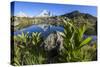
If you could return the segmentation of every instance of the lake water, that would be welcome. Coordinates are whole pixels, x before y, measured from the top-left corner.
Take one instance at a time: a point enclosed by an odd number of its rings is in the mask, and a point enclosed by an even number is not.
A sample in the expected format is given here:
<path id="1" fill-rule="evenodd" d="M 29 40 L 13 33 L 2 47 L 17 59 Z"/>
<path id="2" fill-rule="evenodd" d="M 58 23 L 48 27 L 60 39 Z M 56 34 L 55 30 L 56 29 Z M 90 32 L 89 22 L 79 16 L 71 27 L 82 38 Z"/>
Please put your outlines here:
<path id="1" fill-rule="evenodd" d="M 41 34 L 43 37 L 47 37 L 50 33 L 57 31 L 62 32 L 64 31 L 64 28 L 61 26 L 56 26 L 46 25 L 42 24 L 44 25 L 33 25 L 28 27 L 21 30 L 19 30 L 15 32 L 14 31 L 14 35 L 17 35 L 23 33 L 21 32 L 27 33 L 28 31 L 30 35 L 32 32 L 41 32 Z M 93 35 L 90 36 L 94 39 L 92 39 L 93 41 L 97 40 L 97 36 Z M 85 38 L 89 36 L 85 35 L 84 35 Z"/>
<path id="2" fill-rule="evenodd" d="M 64 30 L 64 28 L 60 26 L 56 26 L 46 25 L 32 25 L 32 26 L 19 30 L 15 32 L 14 31 L 14 35 L 17 35 L 23 33 L 21 32 L 27 33 L 28 31 L 30 35 L 32 32 L 41 32 L 42 36 L 46 37 L 51 33 L 56 31 L 63 32 Z"/>

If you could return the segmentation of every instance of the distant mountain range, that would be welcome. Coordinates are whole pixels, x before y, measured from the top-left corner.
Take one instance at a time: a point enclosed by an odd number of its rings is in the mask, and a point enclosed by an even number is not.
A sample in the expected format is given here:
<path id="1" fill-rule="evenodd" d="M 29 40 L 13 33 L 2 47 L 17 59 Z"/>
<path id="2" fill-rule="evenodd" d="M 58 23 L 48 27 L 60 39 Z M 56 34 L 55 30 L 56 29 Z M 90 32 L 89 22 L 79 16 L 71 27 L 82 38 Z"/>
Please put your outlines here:
<path id="1" fill-rule="evenodd" d="M 45 19 L 47 17 L 48 18 L 48 17 L 51 17 L 49 19 L 50 22 L 52 22 L 52 21 L 50 21 L 50 20 L 54 20 L 56 21 L 60 19 L 57 19 L 57 17 L 66 17 L 68 18 L 76 21 L 76 23 L 82 23 L 87 21 L 95 25 L 97 21 L 97 17 L 94 16 L 86 13 L 82 13 L 76 10 L 76 11 L 70 12 L 70 13 L 67 13 L 59 16 L 53 16 L 53 13 L 49 11 L 46 10 L 43 10 L 37 17 L 42 18 L 43 19 L 44 18 Z M 42 17 L 43 17 L 43 18 Z M 44 17 L 45 17 L 45 18 Z M 52 18 L 53 17 L 53 18 Z M 46 21 L 46 20 L 45 21 Z"/>
<path id="2" fill-rule="evenodd" d="M 49 17 L 53 16 L 52 12 L 51 12 L 47 10 L 42 10 L 38 15 L 34 16 L 30 16 L 25 13 L 21 11 L 15 16 L 19 17 Z"/>
<path id="3" fill-rule="evenodd" d="M 74 12 L 67 13 L 63 15 L 60 16 L 65 17 L 69 17 L 67 18 L 72 19 L 81 20 L 79 19 L 87 20 L 92 23 L 96 23 L 97 21 L 97 17 L 93 16 L 89 14 L 83 13 L 78 12 L 80 11 L 72 11 Z"/>

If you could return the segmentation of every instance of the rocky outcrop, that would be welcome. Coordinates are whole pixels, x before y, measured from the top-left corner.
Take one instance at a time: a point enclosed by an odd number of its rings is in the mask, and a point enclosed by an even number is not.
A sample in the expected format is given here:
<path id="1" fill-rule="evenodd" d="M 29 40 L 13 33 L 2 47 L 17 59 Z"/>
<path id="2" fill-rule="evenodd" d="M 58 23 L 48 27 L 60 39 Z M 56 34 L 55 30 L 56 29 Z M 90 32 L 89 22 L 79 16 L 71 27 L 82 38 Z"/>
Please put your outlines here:
<path id="1" fill-rule="evenodd" d="M 60 32 L 54 32 L 50 34 L 44 41 L 42 45 L 46 52 L 47 56 L 47 63 L 55 63 L 58 58 L 55 57 L 59 56 L 59 53 L 62 48 L 63 50 L 63 39 L 59 33 Z"/>
<path id="2" fill-rule="evenodd" d="M 63 39 L 59 33 L 60 32 L 55 32 L 51 33 L 44 41 L 45 46 L 44 44 L 44 46 L 45 50 L 49 51 L 50 50 L 55 49 L 53 48 L 58 49 L 62 49 L 63 47 Z"/>

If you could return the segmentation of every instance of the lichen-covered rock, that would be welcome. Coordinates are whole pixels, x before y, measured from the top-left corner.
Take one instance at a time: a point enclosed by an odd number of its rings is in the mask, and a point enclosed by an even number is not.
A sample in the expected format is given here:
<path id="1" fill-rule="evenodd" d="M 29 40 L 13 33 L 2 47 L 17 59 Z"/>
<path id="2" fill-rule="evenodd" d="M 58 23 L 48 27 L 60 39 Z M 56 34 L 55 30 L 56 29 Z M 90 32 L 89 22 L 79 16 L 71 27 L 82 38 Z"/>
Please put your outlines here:
<path id="1" fill-rule="evenodd" d="M 44 48 L 46 52 L 47 56 L 47 63 L 56 63 L 57 59 L 58 59 L 57 56 L 59 56 L 61 48 L 62 50 L 63 48 L 63 39 L 59 33 L 60 32 L 54 32 L 50 34 L 44 41 L 42 45 L 44 45 Z"/>
<path id="2" fill-rule="evenodd" d="M 44 41 L 44 46 L 45 50 L 49 51 L 53 49 L 57 49 L 58 50 L 63 48 L 63 39 L 59 33 L 60 32 L 54 32 L 50 34 Z"/>

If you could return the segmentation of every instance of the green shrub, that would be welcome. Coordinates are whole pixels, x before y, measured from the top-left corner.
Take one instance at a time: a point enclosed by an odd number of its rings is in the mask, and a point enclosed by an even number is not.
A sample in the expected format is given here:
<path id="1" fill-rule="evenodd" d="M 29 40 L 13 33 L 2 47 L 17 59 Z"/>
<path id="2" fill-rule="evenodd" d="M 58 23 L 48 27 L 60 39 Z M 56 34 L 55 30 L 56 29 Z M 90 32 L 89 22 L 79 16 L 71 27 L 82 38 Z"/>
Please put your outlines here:
<path id="1" fill-rule="evenodd" d="M 83 53 L 82 55 L 82 51 L 81 48 L 87 45 L 89 45 L 87 44 L 91 41 L 92 37 L 89 37 L 85 39 L 83 38 L 84 34 L 84 33 L 86 30 L 86 25 L 85 24 L 80 26 L 80 27 L 75 26 L 73 21 L 72 21 L 68 19 L 67 20 L 63 19 L 64 25 L 63 23 L 64 27 L 64 32 L 62 33 L 61 34 L 64 39 L 64 46 L 63 44 L 64 48 L 61 53 L 62 59 L 61 57 L 62 60 L 60 61 L 66 62 L 70 62 L 83 61 L 85 58 Z M 87 59 L 86 61 L 88 61 Z"/>
<path id="2" fill-rule="evenodd" d="M 32 36 L 29 36 L 27 32 L 27 34 L 22 33 L 22 35 L 14 36 L 14 55 L 12 64 L 15 65 L 20 65 L 35 64 L 43 64 L 45 60 L 45 53 L 44 49 L 40 48 L 40 45 L 42 41 L 42 38 L 40 37 L 40 33 L 32 33 Z"/>

